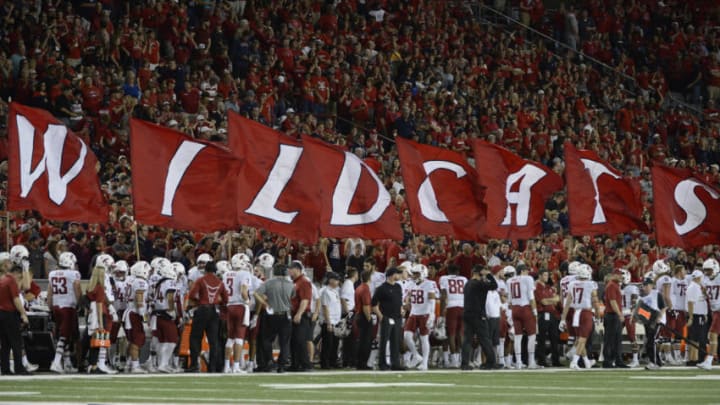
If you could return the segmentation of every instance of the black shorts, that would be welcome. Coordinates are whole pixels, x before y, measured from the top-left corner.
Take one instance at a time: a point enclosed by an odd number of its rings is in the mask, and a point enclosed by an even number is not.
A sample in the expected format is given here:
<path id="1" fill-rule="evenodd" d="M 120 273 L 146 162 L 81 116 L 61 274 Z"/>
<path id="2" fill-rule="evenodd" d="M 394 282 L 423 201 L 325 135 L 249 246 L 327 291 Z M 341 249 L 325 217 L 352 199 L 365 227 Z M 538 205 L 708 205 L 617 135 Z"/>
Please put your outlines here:
<path id="1" fill-rule="evenodd" d="M 710 320 L 707 315 L 698 315 L 693 315 L 693 320 L 692 324 L 688 329 L 688 339 L 697 342 L 705 342 L 709 328 L 709 324 Z"/>

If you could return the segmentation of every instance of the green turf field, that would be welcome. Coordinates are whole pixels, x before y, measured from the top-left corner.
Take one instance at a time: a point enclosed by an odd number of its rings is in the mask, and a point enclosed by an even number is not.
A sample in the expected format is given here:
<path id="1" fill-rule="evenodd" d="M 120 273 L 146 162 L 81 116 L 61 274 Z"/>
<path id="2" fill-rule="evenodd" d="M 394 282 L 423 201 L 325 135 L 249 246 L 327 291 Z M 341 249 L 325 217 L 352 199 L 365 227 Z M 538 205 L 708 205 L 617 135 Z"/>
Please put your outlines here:
<path id="1" fill-rule="evenodd" d="M 466 372 L 453 371 L 365 373 L 340 372 L 330 373 L 227 375 L 154 375 L 106 376 L 38 375 L 30 377 L 0 377 L 0 404 L 40 402 L 56 404 L 64 403 L 103 404 L 113 403 L 264 404 L 399 404 L 403 403 L 424 405 L 502 403 L 511 404 L 711 404 L 720 404 L 720 369 L 709 372 L 691 369 L 668 369 L 652 372 L 637 369 L 625 371 L 603 370 L 572 372 L 564 369 L 534 371 Z"/>

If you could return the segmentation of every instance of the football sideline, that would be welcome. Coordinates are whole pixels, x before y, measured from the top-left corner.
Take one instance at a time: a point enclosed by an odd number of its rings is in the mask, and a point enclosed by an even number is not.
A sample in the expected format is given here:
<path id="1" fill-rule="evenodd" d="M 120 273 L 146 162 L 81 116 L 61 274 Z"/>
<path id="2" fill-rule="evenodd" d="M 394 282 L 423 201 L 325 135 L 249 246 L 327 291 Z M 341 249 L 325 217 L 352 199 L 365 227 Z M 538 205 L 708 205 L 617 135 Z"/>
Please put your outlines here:
<path id="1" fill-rule="evenodd" d="M 599 369 L 577 372 L 566 369 L 548 369 L 528 371 L 471 371 L 443 370 L 419 372 L 358 372 L 346 371 L 275 375 L 271 374 L 228 375 L 208 374 L 156 375 L 36 375 L 31 377 L 11 376 L 0 379 L 0 404 L 148 404 L 226 404 L 230 403 L 253 404 L 384 404 L 391 405 L 408 403 L 424 405 L 505 403 L 510 404 L 611 404 L 632 402 L 636 404 L 677 404 L 682 403 L 705 404 L 720 403 L 717 385 L 720 380 L 720 368 L 706 372 L 684 367 L 666 367 L 660 371 Z"/>

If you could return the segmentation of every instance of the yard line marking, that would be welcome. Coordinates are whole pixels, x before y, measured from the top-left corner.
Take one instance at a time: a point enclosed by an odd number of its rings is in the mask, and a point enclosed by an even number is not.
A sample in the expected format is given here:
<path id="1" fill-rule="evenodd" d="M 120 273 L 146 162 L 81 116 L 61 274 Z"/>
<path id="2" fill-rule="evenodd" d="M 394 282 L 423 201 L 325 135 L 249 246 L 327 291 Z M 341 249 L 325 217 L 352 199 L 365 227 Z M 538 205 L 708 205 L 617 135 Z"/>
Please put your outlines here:
<path id="1" fill-rule="evenodd" d="M 693 376 L 633 376 L 628 378 L 632 379 L 653 380 L 690 380 L 709 381 L 713 381 L 720 380 L 720 375 L 697 375 Z"/>
<path id="2" fill-rule="evenodd" d="M 41 393 L 42 392 L 28 391 L 3 391 L 5 392 L 0 392 L 0 395 L 11 396 L 15 397 L 16 396 L 29 396 L 40 395 Z"/>
<path id="3" fill-rule="evenodd" d="M 375 388 L 398 387 L 452 387 L 456 384 L 438 383 L 404 382 L 377 383 L 373 382 L 349 382 L 347 383 L 288 383 L 284 384 L 280 383 L 266 384 L 260 384 L 261 387 L 283 390 L 292 389 L 304 389 L 308 390 L 334 388 Z"/>

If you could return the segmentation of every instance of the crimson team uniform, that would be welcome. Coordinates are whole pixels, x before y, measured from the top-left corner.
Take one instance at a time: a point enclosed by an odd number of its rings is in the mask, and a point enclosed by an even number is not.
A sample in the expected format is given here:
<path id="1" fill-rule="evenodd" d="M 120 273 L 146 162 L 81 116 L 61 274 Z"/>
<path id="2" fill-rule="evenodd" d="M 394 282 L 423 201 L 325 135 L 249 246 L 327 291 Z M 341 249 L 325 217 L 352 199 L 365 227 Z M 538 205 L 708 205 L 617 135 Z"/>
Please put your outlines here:
<path id="1" fill-rule="evenodd" d="M 408 294 L 411 305 L 411 309 L 409 317 L 405 324 L 405 332 L 414 332 L 418 329 L 421 336 L 425 336 L 429 334 L 429 330 L 427 326 L 427 322 L 431 314 L 434 314 L 435 309 L 434 304 L 434 300 L 430 299 L 430 294 L 434 294 L 436 290 L 436 284 L 429 280 L 425 280 L 419 284 L 413 282 L 414 286 L 408 289 Z"/>
<path id="2" fill-rule="evenodd" d="M 78 317 L 76 309 L 78 297 L 75 297 L 74 282 L 81 279 L 80 271 L 67 269 L 58 269 L 50 272 L 48 278 L 52 292 L 52 301 L 53 305 L 52 309 L 53 319 L 56 325 L 56 329 L 59 337 L 63 338 L 67 341 L 78 337 Z"/>
<path id="3" fill-rule="evenodd" d="M 687 323 L 687 298 L 686 294 L 688 286 L 691 281 L 689 278 L 679 279 L 673 277 L 671 283 L 670 291 L 671 303 L 671 307 L 672 311 L 669 313 L 668 322 L 669 327 L 678 331 L 682 331 Z"/>
<path id="4" fill-rule="evenodd" d="M 147 293 L 149 290 L 148 282 L 141 278 L 134 278 L 131 283 L 128 290 L 128 307 L 126 311 L 124 326 L 128 342 L 139 347 L 143 346 L 145 342 L 145 333 L 143 325 L 144 318 L 146 311 L 145 303 L 141 303 L 139 307 L 135 301 L 136 294 L 141 291 Z"/>
<path id="5" fill-rule="evenodd" d="M 656 288 L 659 294 L 663 296 L 664 289 L 666 285 L 670 287 L 670 291 L 672 292 L 672 284 L 673 278 L 666 274 L 659 277 L 656 281 Z M 666 328 L 661 328 L 660 336 L 666 338 L 673 338 L 672 332 L 671 332 Z M 667 317 L 668 324 L 669 326 L 671 316 L 668 312 Z M 673 304 L 666 302 L 666 305 L 669 307 Z M 671 298 L 672 300 L 672 293 Z"/>
<path id="6" fill-rule="evenodd" d="M 154 289 L 153 300 L 154 309 L 153 312 L 156 318 L 156 326 L 154 335 L 156 335 L 159 343 L 170 343 L 175 344 L 178 340 L 178 331 L 175 322 L 175 302 L 170 303 L 167 299 L 167 295 L 172 292 L 176 293 L 177 289 L 175 281 L 168 278 L 159 279 Z"/>
<path id="7" fill-rule="evenodd" d="M 119 319 L 123 319 L 127 306 L 127 299 L 128 279 L 120 280 L 113 277 L 113 293 L 115 297 L 115 301 L 113 304 L 118 314 Z M 120 322 L 113 322 L 111 330 L 111 342 L 116 342 L 120 327 Z"/>
<path id="8" fill-rule="evenodd" d="M 639 289 L 636 285 L 628 284 L 621 291 L 624 320 L 624 325 L 627 331 L 628 339 L 632 342 L 636 342 L 636 334 L 635 323 L 632 318 L 632 313 L 633 303 L 632 296 L 639 298 L 640 294 Z"/>
<path id="9" fill-rule="evenodd" d="M 463 326 L 464 292 L 464 287 L 467 282 L 467 278 L 460 275 L 446 275 L 441 277 L 439 281 L 440 289 L 445 291 L 447 295 L 446 316 L 445 314 L 447 336 L 461 336 L 463 333 Z"/>
<path id="10" fill-rule="evenodd" d="M 510 295 L 510 301 L 512 308 L 512 314 L 513 324 L 516 336 L 522 336 L 523 332 L 529 335 L 535 335 L 537 327 L 536 320 L 532 310 L 531 303 L 534 299 L 534 292 L 535 284 L 533 278 L 529 276 L 518 275 L 511 278 L 507 283 L 508 290 Z"/>
<path id="11" fill-rule="evenodd" d="M 227 317 L 227 339 L 245 339 L 247 326 L 249 325 L 249 309 L 247 304 L 243 298 L 241 292 L 242 285 L 245 285 L 249 292 L 252 282 L 252 275 L 246 271 L 235 271 L 226 273 L 223 281 L 228 292 Z"/>
<path id="12" fill-rule="evenodd" d="M 568 274 L 560 280 L 560 291 L 561 301 L 562 305 L 565 305 L 566 299 L 569 293 L 569 288 L 570 284 L 576 280 L 576 275 L 572 275 Z M 572 337 L 576 336 L 572 321 L 574 314 L 574 310 L 572 307 L 568 309 L 565 321 L 566 321 L 568 335 Z"/>
<path id="13" fill-rule="evenodd" d="M 720 335 L 720 276 L 716 276 L 713 280 L 708 280 L 704 283 L 712 317 L 712 322 L 710 328 L 710 333 L 714 333 Z"/>
<path id="14" fill-rule="evenodd" d="M 597 282 L 589 280 L 575 280 L 568 285 L 568 293 L 571 298 L 571 302 L 570 306 L 574 311 L 571 325 L 575 328 L 576 336 L 580 338 L 589 338 L 593 330 L 592 294 L 598 290 Z"/>

